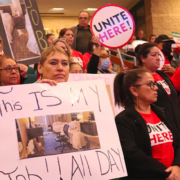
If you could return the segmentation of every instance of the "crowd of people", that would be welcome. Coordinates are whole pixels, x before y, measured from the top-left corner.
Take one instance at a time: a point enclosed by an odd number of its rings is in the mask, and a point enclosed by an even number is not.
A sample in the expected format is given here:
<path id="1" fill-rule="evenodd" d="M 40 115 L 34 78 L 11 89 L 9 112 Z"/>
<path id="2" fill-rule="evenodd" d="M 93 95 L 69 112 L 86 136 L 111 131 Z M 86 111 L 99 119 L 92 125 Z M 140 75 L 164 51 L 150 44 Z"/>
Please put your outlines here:
<path id="1" fill-rule="evenodd" d="M 125 159 L 128 175 L 125 179 L 153 179 L 180 180 L 180 133 L 179 135 L 180 123 L 179 94 L 180 90 L 180 64 L 179 60 L 174 58 L 171 46 L 175 42 L 166 35 L 151 35 L 148 43 L 144 36 L 143 31 L 139 29 L 137 37 L 133 36 L 132 41 L 136 40 L 142 40 L 147 42 L 138 46 L 134 51 L 137 61 L 137 65 L 125 72 L 121 72 L 116 75 L 114 82 L 114 95 L 116 105 L 121 106 L 125 108 L 121 113 L 117 115 L 115 119 Z M 52 34 L 47 34 L 47 39 L 49 46 L 41 55 L 38 65 L 38 70 L 36 83 L 48 83 L 54 87 L 58 83 L 68 81 L 69 73 L 74 73 L 111 74 L 115 74 L 109 51 L 102 47 L 97 36 L 92 36 L 89 24 L 90 17 L 89 13 L 83 11 L 79 13 L 78 20 L 79 22 L 77 26 L 70 28 L 63 28 L 59 33 L 58 39 Z M 27 71 L 30 67 L 16 62 L 16 60 L 5 55 L 3 49 L 3 43 L 0 36 L 0 86 L 23 84 L 28 77 Z M 161 50 L 165 58 L 165 63 L 161 70 L 159 70 L 160 64 L 159 50 Z"/>

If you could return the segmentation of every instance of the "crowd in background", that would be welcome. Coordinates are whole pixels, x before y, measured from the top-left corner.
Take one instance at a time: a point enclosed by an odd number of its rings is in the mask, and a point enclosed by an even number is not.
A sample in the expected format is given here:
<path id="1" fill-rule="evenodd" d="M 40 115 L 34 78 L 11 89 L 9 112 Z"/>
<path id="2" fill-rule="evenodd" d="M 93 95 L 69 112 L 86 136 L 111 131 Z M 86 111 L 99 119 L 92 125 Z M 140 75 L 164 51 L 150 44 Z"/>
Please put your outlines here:
<path id="1" fill-rule="evenodd" d="M 125 110 L 115 117 L 116 123 L 124 155 L 128 173 L 127 179 L 155 179 L 180 180 L 180 136 L 179 132 L 180 126 L 180 120 L 179 97 L 180 85 L 179 50 L 171 47 L 175 43 L 172 38 L 164 34 L 157 36 L 152 34 L 148 40 L 144 38 L 144 34 L 143 30 L 139 30 L 137 36 L 133 36 L 131 43 L 136 40 L 141 40 L 145 42 L 134 49 L 129 49 L 129 54 L 136 57 L 137 65 L 133 67 L 133 70 L 123 67 L 124 71 L 119 73 L 115 70 L 114 65 L 111 61 L 111 51 L 100 45 L 99 37 L 92 35 L 89 24 L 90 16 L 87 12 L 81 11 L 78 16 L 78 25 L 71 28 L 63 28 L 59 33 L 59 37 L 56 37 L 52 34 L 47 34 L 47 39 L 49 46 L 41 55 L 40 60 L 37 66 L 37 72 L 33 74 L 32 71 L 35 72 L 32 68 L 22 64 L 17 63 L 16 60 L 5 55 L 3 49 L 4 49 L 2 39 L 0 38 L 0 86 L 23 84 L 31 82 L 42 83 L 48 83 L 55 86 L 59 82 L 67 82 L 70 73 L 117 74 L 114 83 L 114 89 L 115 101 L 117 105 L 125 107 Z M 159 49 L 163 53 L 165 61 L 162 69 L 159 69 L 160 65 Z M 31 76 L 31 81 L 27 81 Z"/>

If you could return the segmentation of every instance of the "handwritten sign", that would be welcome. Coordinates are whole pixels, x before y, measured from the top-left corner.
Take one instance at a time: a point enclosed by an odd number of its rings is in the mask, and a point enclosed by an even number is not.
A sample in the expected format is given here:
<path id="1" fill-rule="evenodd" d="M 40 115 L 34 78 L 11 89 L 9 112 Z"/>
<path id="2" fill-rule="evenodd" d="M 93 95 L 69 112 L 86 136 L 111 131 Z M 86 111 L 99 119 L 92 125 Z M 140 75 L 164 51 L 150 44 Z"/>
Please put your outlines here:
<path id="1" fill-rule="evenodd" d="M 24 180 L 43 180 L 56 179 L 61 180 L 106 179 L 127 176 L 127 173 L 118 135 L 114 119 L 104 81 L 102 80 L 96 80 L 92 81 L 60 83 L 56 86 L 51 86 L 47 84 L 39 84 L 12 86 L 1 87 L 0 94 L 1 98 L 0 105 L 0 139 L 1 145 L 0 154 L 0 179 L 6 180 L 10 179 L 15 180 L 23 179 Z M 60 137 L 53 132 L 47 131 L 45 127 L 48 122 L 48 118 L 45 118 L 44 123 L 36 123 L 37 127 L 33 128 L 23 126 L 23 118 L 30 117 L 31 121 L 37 117 L 44 117 L 59 114 L 58 119 L 63 120 L 61 114 L 66 114 L 74 112 L 86 112 L 88 111 L 93 111 L 94 115 L 93 117 L 89 117 L 89 124 L 95 117 L 100 146 L 96 149 L 83 149 L 77 150 L 71 149 L 70 153 L 60 152 L 55 154 L 50 156 L 45 154 L 49 149 L 47 147 L 51 147 L 55 140 L 53 138 L 51 145 L 48 146 L 48 137 L 54 136 Z M 31 139 L 32 131 L 34 131 L 33 135 L 39 138 L 45 139 L 44 156 L 29 158 L 28 154 L 26 159 L 20 159 L 20 147 L 17 142 L 24 137 L 22 141 Z M 83 134 L 88 137 L 85 139 L 96 138 L 92 134 L 88 136 L 82 129 L 84 127 L 81 127 L 77 134 Z M 22 148 L 30 152 L 30 142 Z M 15 124 L 19 118 L 19 127 Z M 36 135 L 43 132 L 42 136 Z M 40 140 L 36 145 L 41 145 Z M 79 114 L 76 118 L 82 118 Z M 30 124 L 30 120 L 28 120 L 26 124 Z M 73 132 L 72 128 L 68 133 Z M 16 132 L 20 132 L 18 137 Z M 22 95 L 18 95 L 20 91 Z M 63 142 L 60 146 L 64 146 Z M 65 123 L 67 123 L 67 118 Z M 58 150 L 53 149 L 58 152 Z"/>
<path id="2" fill-rule="evenodd" d="M 120 6 L 112 4 L 109 4 L 98 9 L 94 14 L 91 20 L 91 30 L 92 34 L 100 37 L 100 41 L 102 45 L 109 48 L 116 49 L 120 48 L 127 44 L 131 39 L 134 34 L 135 28 L 135 26 L 133 18 L 131 14 L 124 8 Z"/>
<path id="3" fill-rule="evenodd" d="M 48 47 L 47 39 L 46 38 L 41 19 L 36 2 L 36 0 L 17 0 L 15 1 L 4 1 L 0 2 L 0 35 L 2 39 L 3 46 L 3 50 L 5 54 L 14 58 L 19 62 L 26 64 L 33 64 L 39 62 L 39 58 L 42 51 Z"/>

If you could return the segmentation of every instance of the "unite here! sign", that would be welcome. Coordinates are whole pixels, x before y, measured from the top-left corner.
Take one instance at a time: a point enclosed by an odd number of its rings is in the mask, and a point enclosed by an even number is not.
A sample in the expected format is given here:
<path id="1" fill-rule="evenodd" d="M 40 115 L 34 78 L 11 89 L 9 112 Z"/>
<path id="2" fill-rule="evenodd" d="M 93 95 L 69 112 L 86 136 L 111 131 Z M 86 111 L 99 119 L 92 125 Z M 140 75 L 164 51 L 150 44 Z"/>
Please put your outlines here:
<path id="1" fill-rule="evenodd" d="M 100 38 L 100 42 L 103 46 L 114 49 L 117 49 L 124 46 L 125 45 L 131 40 L 133 35 L 134 35 L 135 27 L 134 21 L 132 16 L 126 9 L 122 7 L 117 5 L 109 4 L 98 9 L 94 14 L 91 21 L 91 31 L 93 35 L 101 37 Z"/>

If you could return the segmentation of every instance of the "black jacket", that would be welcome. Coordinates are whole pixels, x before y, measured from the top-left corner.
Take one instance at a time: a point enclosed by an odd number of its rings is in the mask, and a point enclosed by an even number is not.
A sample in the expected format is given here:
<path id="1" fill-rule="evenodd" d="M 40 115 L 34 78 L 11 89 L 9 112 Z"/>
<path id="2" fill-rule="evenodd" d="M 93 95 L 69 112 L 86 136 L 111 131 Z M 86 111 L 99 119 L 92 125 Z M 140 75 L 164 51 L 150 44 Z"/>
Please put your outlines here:
<path id="1" fill-rule="evenodd" d="M 167 178 L 170 174 L 165 172 L 167 168 L 157 160 L 152 157 L 152 155 L 149 135 L 145 121 L 139 113 L 135 109 L 133 105 L 125 107 L 124 111 L 119 114 L 115 117 L 118 132 L 120 137 L 121 144 L 123 151 L 128 174 L 128 177 L 124 179 L 144 179 L 148 180 L 153 179 L 157 179 L 159 180 Z M 173 165 L 177 165 L 180 166 L 180 141 L 177 129 L 172 121 L 170 121 L 170 118 L 165 109 L 152 105 L 151 108 L 156 114 L 166 125 L 171 131 L 173 135 L 174 159 Z"/>
<path id="2" fill-rule="evenodd" d="M 178 109 L 179 107 L 179 101 L 178 94 L 171 81 L 162 71 L 156 71 L 165 81 L 168 85 L 171 91 L 171 97 L 169 97 L 167 93 L 162 86 L 158 84 L 158 96 L 157 100 L 154 104 L 158 106 L 163 107 L 168 110 L 169 113 L 172 117 L 172 121 L 173 119 L 177 127 L 180 127 L 180 122 Z"/>

